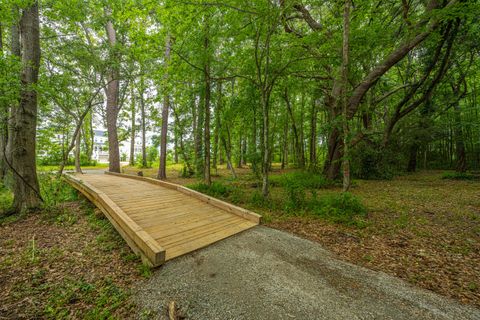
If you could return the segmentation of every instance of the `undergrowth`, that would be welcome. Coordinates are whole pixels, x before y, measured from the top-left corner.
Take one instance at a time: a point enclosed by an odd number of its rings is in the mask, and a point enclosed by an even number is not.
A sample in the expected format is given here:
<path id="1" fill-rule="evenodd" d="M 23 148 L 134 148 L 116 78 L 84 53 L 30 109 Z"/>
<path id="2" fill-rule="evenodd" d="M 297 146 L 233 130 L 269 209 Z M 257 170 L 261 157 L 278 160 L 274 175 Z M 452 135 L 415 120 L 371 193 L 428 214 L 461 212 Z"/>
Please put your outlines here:
<path id="1" fill-rule="evenodd" d="M 451 180 L 465 180 L 469 181 L 474 180 L 480 180 L 480 176 L 464 172 L 446 172 L 442 175 L 442 179 Z"/>
<path id="2" fill-rule="evenodd" d="M 211 182 L 213 183 L 209 186 L 208 184 L 202 183 L 193 184 L 186 186 L 189 187 L 189 188 L 208 195 L 215 197 L 221 197 L 225 198 L 229 196 L 230 195 L 232 191 L 232 187 L 223 184 L 219 182 Z"/>

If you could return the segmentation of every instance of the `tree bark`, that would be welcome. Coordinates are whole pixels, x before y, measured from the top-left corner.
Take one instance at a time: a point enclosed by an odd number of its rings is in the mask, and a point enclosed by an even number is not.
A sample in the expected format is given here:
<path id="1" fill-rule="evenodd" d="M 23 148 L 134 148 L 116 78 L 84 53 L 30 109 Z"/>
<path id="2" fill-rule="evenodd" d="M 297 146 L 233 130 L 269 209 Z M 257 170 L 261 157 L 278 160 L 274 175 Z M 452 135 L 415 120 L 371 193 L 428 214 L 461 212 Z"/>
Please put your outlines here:
<path id="1" fill-rule="evenodd" d="M 4 177 L 6 176 L 8 167 L 5 161 L 6 153 L 6 149 L 8 141 L 8 122 L 9 114 L 7 106 L 1 105 L 0 108 L 1 108 L 0 113 L 1 111 L 0 122 L 1 120 L 0 127 L 0 183 L 4 182 Z M 3 27 L 0 22 L 0 55 L 4 56 L 3 55 Z M 2 94 L 2 90 L 0 88 L 0 94 Z"/>
<path id="2" fill-rule="evenodd" d="M 130 155 L 129 162 L 130 166 L 134 166 L 135 164 L 135 142 L 136 130 L 135 126 L 136 126 L 135 120 L 136 114 L 135 102 L 135 98 L 133 88 L 131 91 L 131 132 L 130 151 Z"/>
<path id="3" fill-rule="evenodd" d="M 37 93 L 35 87 L 37 83 L 40 63 L 40 32 L 38 2 L 36 1 L 23 11 L 20 23 L 21 41 L 23 50 L 22 57 L 22 62 L 23 68 L 21 77 L 22 83 L 20 102 L 20 106 L 14 110 L 15 116 L 15 123 L 12 140 L 13 184 L 14 201 L 13 205 L 15 210 L 18 212 L 39 207 L 42 202 L 36 169 L 36 135 L 37 113 Z"/>
<path id="4" fill-rule="evenodd" d="M 343 129 L 343 158 L 342 162 L 343 174 L 343 192 L 347 192 L 350 188 L 350 171 L 349 148 L 349 127 L 347 114 L 348 106 L 347 90 L 348 82 L 349 51 L 350 9 L 350 0 L 345 0 L 344 8 L 343 27 L 342 63 L 341 69 L 342 83 L 342 111 L 343 119 L 342 123 Z"/>
<path id="5" fill-rule="evenodd" d="M 142 145 L 141 143 L 142 163 L 142 168 L 144 168 L 148 167 L 147 159 L 146 144 L 146 112 L 145 107 L 144 92 L 145 88 L 143 76 L 142 76 L 140 80 L 140 84 L 139 95 L 140 101 L 141 123 L 141 137 Z"/>
<path id="6" fill-rule="evenodd" d="M 75 172 L 81 174 L 83 173 L 81 169 L 81 161 L 80 157 L 81 153 L 81 130 L 78 130 L 78 131 L 75 137 L 75 153 L 74 151 L 75 157 Z M 80 127 L 82 126 L 81 122 L 78 126 Z"/>
<path id="7" fill-rule="evenodd" d="M 316 106 L 316 102 L 314 98 L 312 98 L 310 125 L 309 158 L 310 168 L 314 170 L 317 166 L 317 115 L 318 111 Z"/>
<path id="8" fill-rule="evenodd" d="M 262 195 L 267 198 L 269 194 L 269 179 L 270 157 L 269 130 L 269 93 L 264 90 L 262 93 L 262 111 L 263 115 L 262 138 L 263 142 L 262 144 L 263 148 L 262 171 Z"/>
<path id="9" fill-rule="evenodd" d="M 157 178 L 163 180 L 167 179 L 166 170 L 167 144 L 168 124 L 168 116 L 170 105 L 170 99 L 168 90 L 164 87 L 164 99 L 162 113 L 161 143 L 160 146 L 160 165 Z M 170 39 L 170 35 L 167 35 L 166 41 L 165 52 L 165 67 L 166 71 L 165 78 L 165 84 L 168 79 L 168 65 L 170 57 L 171 45 Z"/>
<path id="10" fill-rule="evenodd" d="M 19 100 L 15 99 L 9 107 L 9 114 L 7 134 L 7 143 L 5 155 L 4 159 L 8 166 L 13 166 L 14 162 L 13 155 L 14 148 L 13 139 L 15 128 L 16 122 L 15 118 L 16 114 L 15 110 L 18 108 Z M 12 16 L 14 20 L 11 26 L 11 54 L 20 60 L 21 58 L 20 31 L 19 24 L 16 19 L 19 19 L 19 12 L 17 7 L 12 8 Z"/>
<path id="11" fill-rule="evenodd" d="M 458 172 L 463 173 L 467 171 L 467 167 L 466 154 L 463 130 L 461 118 L 461 112 L 460 107 L 457 102 L 454 106 L 454 120 L 455 124 L 454 131 L 455 138 L 456 158 L 456 165 L 455 170 Z"/>
<path id="12" fill-rule="evenodd" d="M 107 83 L 106 93 L 107 99 L 106 114 L 109 150 L 109 171 L 120 173 L 120 161 L 119 146 L 117 128 L 117 124 L 119 109 L 118 101 L 119 93 L 119 72 L 117 66 L 114 65 L 110 67 L 107 78 L 108 84 Z M 116 33 L 111 18 L 111 10 L 106 7 L 105 12 L 108 19 L 106 26 L 106 31 L 111 51 L 110 59 L 118 60 L 118 54 L 115 53 L 117 42 Z"/>
<path id="13" fill-rule="evenodd" d="M 284 95 L 284 99 L 286 103 L 287 109 L 292 122 L 292 126 L 294 137 L 295 150 L 295 154 L 297 162 L 297 166 L 300 168 L 304 168 L 305 164 L 304 156 L 301 145 L 303 142 L 301 141 L 299 132 L 293 112 L 289 97 L 287 88 L 285 86 Z"/>
<path id="14" fill-rule="evenodd" d="M 208 19 L 205 24 L 204 47 L 206 58 L 205 56 L 204 71 L 205 91 L 204 98 L 205 96 L 204 105 L 205 111 L 204 136 L 204 147 L 205 151 L 204 156 L 204 180 L 207 185 L 211 186 L 210 159 L 210 104 L 211 90 L 210 67 L 209 51 L 210 49 L 209 30 Z"/>
<path id="15" fill-rule="evenodd" d="M 407 172 L 415 172 L 417 167 L 417 158 L 418 148 L 419 148 L 417 143 L 413 143 L 409 150 L 409 159 L 407 168 Z"/>

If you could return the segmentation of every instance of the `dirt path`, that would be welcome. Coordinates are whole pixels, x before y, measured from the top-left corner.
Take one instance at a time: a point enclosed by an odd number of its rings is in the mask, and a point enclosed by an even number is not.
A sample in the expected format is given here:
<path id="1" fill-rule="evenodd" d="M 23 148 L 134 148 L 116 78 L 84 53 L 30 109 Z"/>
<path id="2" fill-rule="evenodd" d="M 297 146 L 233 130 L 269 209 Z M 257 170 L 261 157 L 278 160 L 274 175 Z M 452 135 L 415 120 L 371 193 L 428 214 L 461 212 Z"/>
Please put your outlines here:
<path id="1" fill-rule="evenodd" d="M 138 289 L 137 300 L 143 316 L 157 314 L 157 318 L 166 319 L 166 307 L 170 301 L 175 301 L 180 309 L 180 314 L 190 319 L 325 319 L 480 319 L 480 310 L 466 306 L 435 294 L 412 286 L 399 279 L 341 261 L 315 243 L 284 232 L 264 227 L 257 227 L 204 249 L 171 261 L 156 270 L 151 278 Z"/>

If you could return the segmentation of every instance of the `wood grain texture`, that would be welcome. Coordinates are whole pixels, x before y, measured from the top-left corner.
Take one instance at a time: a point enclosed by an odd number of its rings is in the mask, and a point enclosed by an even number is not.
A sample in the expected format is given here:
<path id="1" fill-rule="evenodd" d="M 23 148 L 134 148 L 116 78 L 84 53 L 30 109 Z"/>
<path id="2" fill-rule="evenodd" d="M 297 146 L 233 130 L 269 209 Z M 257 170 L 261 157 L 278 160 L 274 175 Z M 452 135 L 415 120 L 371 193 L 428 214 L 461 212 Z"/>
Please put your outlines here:
<path id="1" fill-rule="evenodd" d="M 84 175 L 65 175 L 68 182 L 81 192 L 103 212 L 133 250 L 151 265 L 157 266 L 168 260 L 198 249 L 260 224 L 260 216 L 254 213 L 178 185 L 163 181 L 141 177 L 118 174 L 86 174 Z"/>

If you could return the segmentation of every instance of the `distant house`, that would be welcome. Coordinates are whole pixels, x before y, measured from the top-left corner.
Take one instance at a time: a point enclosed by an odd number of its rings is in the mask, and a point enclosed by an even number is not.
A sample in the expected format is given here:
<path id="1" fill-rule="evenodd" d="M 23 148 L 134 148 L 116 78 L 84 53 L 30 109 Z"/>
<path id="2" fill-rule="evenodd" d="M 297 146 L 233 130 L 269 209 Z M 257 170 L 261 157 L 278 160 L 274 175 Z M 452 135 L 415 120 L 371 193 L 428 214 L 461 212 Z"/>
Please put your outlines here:
<path id="1" fill-rule="evenodd" d="M 95 129 L 94 132 L 94 136 L 93 153 L 92 155 L 93 159 L 99 162 L 108 162 L 108 138 L 105 130 L 99 130 Z"/>
<path id="2" fill-rule="evenodd" d="M 108 149 L 108 143 L 107 130 L 94 129 L 94 136 L 93 159 L 104 163 L 108 162 L 108 158 L 109 154 Z M 124 160 L 128 161 L 130 154 L 130 140 L 119 143 L 119 148 L 120 156 L 124 158 Z M 134 154 L 137 155 L 141 154 L 142 146 L 141 138 L 136 136 L 135 141 L 134 150 Z M 154 145 L 152 139 L 154 133 L 147 132 L 146 139 L 146 147 Z"/>

